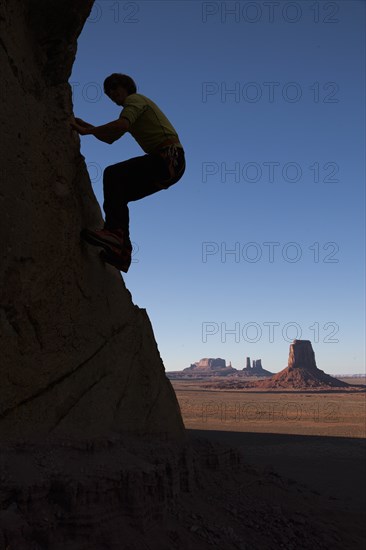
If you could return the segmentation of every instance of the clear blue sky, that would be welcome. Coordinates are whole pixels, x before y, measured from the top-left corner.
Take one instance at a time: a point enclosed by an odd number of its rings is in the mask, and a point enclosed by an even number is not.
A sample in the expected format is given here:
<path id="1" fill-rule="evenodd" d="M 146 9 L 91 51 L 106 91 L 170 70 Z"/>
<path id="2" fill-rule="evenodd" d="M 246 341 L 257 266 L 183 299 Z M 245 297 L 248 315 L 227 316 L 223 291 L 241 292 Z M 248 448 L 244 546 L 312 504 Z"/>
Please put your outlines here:
<path id="1" fill-rule="evenodd" d="M 131 238 L 135 247 L 133 264 L 124 278 L 136 304 L 148 311 L 166 370 L 180 370 L 203 357 L 222 357 L 236 368 L 244 368 L 246 356 L 262 359 L 263 367 L 276 373 L 286 366 L 290 342 L 294 337 L 312 340 L 318 367 L 331 374 L 364 372 L 365 365 L 365 192 L 365 3 L 360 1 L 314 2 L 245 2 L 153 1 L 121 2 L 105 0 L 97 1 L 78 41 L 78 51 L 71 78 L 75 115 L 97 125 L 116 119 L 122 110 L 102 94 L 103 79 L 114 71 L 131 75 L 139 90 L 157 103 L 174 125 L 186 150 L 187 169 L 182 180 L 168 190 L 130 204 Z M 144 153 L 128 133 L 110 146 L 88 135 L 80 138 L 97 200 L 102 204 L 102 170 L 109 165 Z"/>

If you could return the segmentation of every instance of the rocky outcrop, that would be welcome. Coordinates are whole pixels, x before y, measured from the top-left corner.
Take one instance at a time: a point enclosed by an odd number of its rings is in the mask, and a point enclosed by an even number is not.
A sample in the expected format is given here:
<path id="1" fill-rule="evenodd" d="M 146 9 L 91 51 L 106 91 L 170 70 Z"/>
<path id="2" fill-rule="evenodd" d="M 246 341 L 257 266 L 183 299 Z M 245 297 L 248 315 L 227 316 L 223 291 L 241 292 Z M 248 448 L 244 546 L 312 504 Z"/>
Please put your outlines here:
<path id="1" fill-rule="evenodd" d="M 311 388 L 344 387 L 348 387 L 348 384 L 333 377 L 318 368 L 316 364 L 314 352 L 310 340 L 294 340 L 290 347 L 287 367 L 267 380 L 258 382 L 259 387 L 277 389 L 275 388 L 294 389 Z"/>
<path id="2" fill-rule="evenodd" d="M 92 7 L 93 0 L 40 0 L 21 1 L 3 0 L 0 5 L 1 42 L 0 53 L 2 72 L 1 95 L 1 156 L 0 229 L 2 240 L 0 274 L 0 438 L 14 441 L 50 436 L 73 439 L 102 437 L 115 433 L 163 434 L 176 438 L 184 438 L 184 428 L 177 400 L 165 372 L 146 311 L 135 306 L 120 274 L 116 269 L 101 262 L 97 250 L 79 241 L 80 228 L 101 226 L 102 218 L 80 150 L 80 139 L 70 127 L 72 111 L 71 89 L 68 81 L 75 55 L 77 38 Z"/>

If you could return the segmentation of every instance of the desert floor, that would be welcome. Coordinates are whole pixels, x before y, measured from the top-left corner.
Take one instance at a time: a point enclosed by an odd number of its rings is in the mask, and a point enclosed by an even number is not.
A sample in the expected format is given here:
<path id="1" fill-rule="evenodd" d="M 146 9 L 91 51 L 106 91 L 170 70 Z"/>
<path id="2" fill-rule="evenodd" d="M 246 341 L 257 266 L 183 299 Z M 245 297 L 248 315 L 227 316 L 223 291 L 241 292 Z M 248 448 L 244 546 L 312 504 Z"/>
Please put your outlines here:
<path id="1" fill-rule="evenodd" d="M 365 518 L 366 502 L 366 423 L 365 419 L 366 393 L 358 392 L 269 392 L 207 390 L 200 388 L 198 382 L 172 381 L 181 409 L 185 425 L 192 438 L 203 437 L 211 441 L 226 444 L 239 449 L 248 463 L 265 470 L 272 471 L 315 495 L 320 495 L 328 501 L 329 505 L 323 513 L 339 522 L 344 529 L 357 534 L 353 547 L 366 548 Z"/>
<path id="2" fill-rule="evenodd" d="M 362 391 L 349 391 L 331 390 L 324 392 L 245 390 L 206 389 L 203 382 L 201 386 L 199 381 L 172 381 L 180 406 L 186 428 L 192 429 L 243 432 L 290 434 L 320 436 L 331 436 L 355 438 L 365 438 L 366 434 L 365 412 L 366 408 L 366 393 Z"/>

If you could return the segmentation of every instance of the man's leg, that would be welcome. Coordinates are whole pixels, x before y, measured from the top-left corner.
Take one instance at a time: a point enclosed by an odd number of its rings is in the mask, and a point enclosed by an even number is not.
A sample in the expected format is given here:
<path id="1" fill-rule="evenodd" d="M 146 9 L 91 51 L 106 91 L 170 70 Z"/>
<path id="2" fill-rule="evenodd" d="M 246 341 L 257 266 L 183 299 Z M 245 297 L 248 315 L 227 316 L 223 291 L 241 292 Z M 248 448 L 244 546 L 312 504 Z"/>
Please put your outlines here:
<path id="1" fill-rule="evenodd" d="M 137 200 L 169 187 L 178 181 L 183 175 L 185 168 L 184 151 L 180 150 L 177 155 L 179 159 L 175 163 L 175 171 L 172 175 L 170 158 L 164 160 L 160 155 L 146 155 L 138 157 L 110 166 L 105 169 L 103 178 L 104 198 L 103 208 L 105 212 L 105 222 L 103 230 L 83 230 L 82 235 L 90 244 L 104 247 L 108 255 L 111 251 L 121 258 L 122 270 L 127 271 L 131 261 L 132 246 L 129 235 L 129 217 L 128 202 Z"/>
<path id="2" fill-rule="evenodd" d="M 127 240 L 129 240 L 129 216 L 128 203 L 145 197 L 155 193 L 162 189 L 161 182 L 168 182 L 168 185 L 174 183 L 173 179 L 170 176 L 166 163 L 159 155 L 144 155 L 110 166 L 105 169 L 103 178 L 104 200 L 103 207 L 106 216 L 105 223 L 105 228 L 111 231 L 115 229 L 122 229 Z"/>

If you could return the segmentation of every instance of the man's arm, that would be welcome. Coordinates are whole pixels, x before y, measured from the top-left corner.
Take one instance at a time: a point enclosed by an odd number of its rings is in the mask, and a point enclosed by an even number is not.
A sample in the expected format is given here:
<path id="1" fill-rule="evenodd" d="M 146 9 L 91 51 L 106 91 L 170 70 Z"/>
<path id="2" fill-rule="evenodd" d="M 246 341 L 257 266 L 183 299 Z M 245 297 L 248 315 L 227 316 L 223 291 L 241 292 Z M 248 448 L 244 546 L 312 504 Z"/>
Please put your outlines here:
<path id="1" fill-rule="evenodd" d="M 129 121 L 125 118 L 121 118 L 101 126 L 90 128 L 90 133 L 100 140 L 110 144 L 117 140 L 128 131 L 130 125 Z"/>
<path id="2" fill-rule="evenodd" d="M 109 123 L 99 126 L 93 126 L 86 123 L 81 124 L 77 122 L 71 124 L 72 127 L 82 135 L 94 135 L 98 139 L 109 144 L 111 144 L 122 136 L 128 130 L 130 125 L 129 121 L 126 118 L 122 117 L 118 119 Z M 74 119 L 77 121 L 82 119 Z"/>

